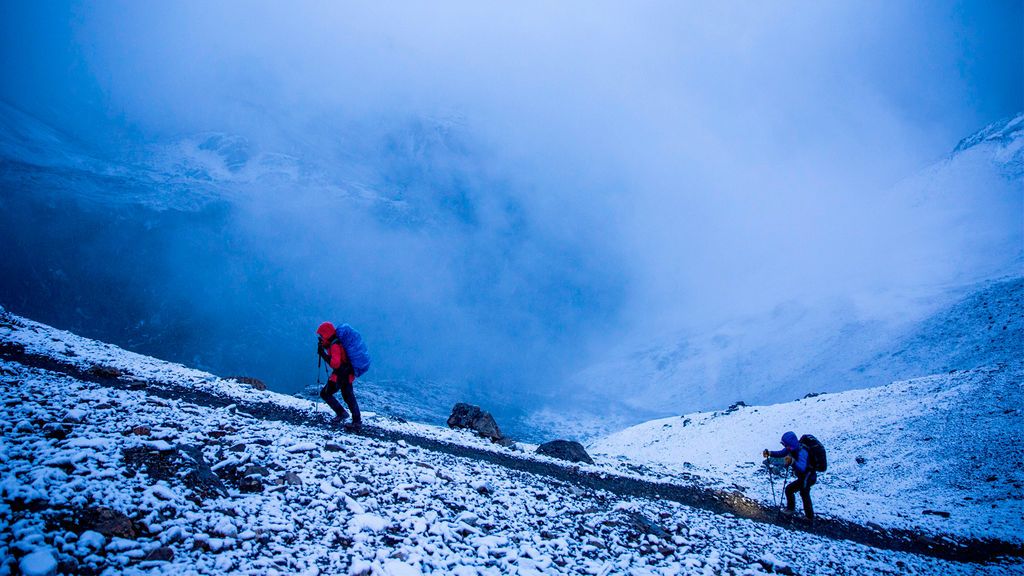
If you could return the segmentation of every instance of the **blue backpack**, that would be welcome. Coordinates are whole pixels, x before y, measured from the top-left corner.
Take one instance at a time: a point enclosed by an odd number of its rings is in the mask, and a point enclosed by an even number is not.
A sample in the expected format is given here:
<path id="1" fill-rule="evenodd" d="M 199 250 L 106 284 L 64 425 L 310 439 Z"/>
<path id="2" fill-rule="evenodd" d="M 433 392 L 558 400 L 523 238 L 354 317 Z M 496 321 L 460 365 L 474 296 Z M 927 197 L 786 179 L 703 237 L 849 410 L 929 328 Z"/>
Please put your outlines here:
<path id="1" fill-rule="evenodd" d="M 371 365 L 371 359 L 364 341 L 361 335 L 353 328 L 347 324 L 342 324 L 336 327 L 338 340 L 344 348 L 354 372 L 355 376 L 359 377 L 363 374 L 368 371 Z"/>

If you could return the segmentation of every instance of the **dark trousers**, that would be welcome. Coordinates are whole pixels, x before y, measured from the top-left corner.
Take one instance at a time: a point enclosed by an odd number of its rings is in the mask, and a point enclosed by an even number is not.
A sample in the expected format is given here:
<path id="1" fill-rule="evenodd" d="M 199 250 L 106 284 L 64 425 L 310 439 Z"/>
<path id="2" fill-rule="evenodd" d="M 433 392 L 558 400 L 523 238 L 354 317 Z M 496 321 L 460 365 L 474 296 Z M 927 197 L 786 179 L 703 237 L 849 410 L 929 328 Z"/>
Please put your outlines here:
<path id="1" fill-rule="evenodd" d="M 799 476 L 792 482 L 786 486 L 785 491 L 787 505 L 787 509 L 791 511 L 795 509 L 795 494 L 799 492 L 801 497 L 805 514 L 807 518 L 814 518 L 813 506 L 810 496 L 810 489 L 816 482 L 816 471 L 811 470 L 801 477 Z"/>
<path id="2" fill-rule="evenodd" d="M 353 423 L 361 423 L 361 414 L 354 393 L 353 384 L 348 380 L 352 370 L 351 365 L 345 364 L 336 370 L 320 392 L 320 396 L 332 409 L 340 417 L 345 417 L 345 412 L 335 395 L 340 389 L 343 398 L 351 413 Z"/>

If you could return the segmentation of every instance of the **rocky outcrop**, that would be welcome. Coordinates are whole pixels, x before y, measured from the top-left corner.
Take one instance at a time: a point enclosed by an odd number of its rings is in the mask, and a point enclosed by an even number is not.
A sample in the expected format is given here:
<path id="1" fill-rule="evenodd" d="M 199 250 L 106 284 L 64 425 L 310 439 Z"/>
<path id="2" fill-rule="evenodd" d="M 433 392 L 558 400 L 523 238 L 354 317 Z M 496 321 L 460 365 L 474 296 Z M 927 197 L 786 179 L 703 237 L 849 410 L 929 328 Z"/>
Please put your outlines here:
<path id="1" fill-rule="evenodd" d="M 539 454 L 555 458 L 572 462 L 581 462 L 589 464 L 595 463 L 579 442 L 564 440 L 555 440 L 540 445 L 536 451 Z"/>
<path id="2" fill-rule="evenodd" d="M 451 428 L 459 428 L 472 430 L 481 436 L 504 445 L 509 442 L 502 434 L 496 422 L 490 413 L 483 410 L 478 406 L 462 403 L 458 403 L 453 407 L 452 412 L 447 421 L 447 425 Z"/>

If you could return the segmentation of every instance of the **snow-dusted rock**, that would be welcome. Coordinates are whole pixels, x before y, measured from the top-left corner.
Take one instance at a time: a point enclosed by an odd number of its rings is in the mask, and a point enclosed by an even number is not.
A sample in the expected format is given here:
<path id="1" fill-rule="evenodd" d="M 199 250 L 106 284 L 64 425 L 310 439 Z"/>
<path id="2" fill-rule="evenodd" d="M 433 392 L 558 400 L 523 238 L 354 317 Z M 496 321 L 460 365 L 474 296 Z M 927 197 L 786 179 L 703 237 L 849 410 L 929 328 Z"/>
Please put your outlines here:
<path id="1" fill-rule="evenodd" d="M 106 537 L 99 533 L 93 530 L 87 530 L 78 537 L 77 545 L 80 551 L 84 555 L 102 549 L 106 543 Z"/>
<path id="2" fill-rule="evenodd" d="M 307 452 L 319 449 L 321 447 L 317 444 L 312 442 L 298 442 L 286 448 L 286 452 L 292 453 Z"/>
<path id="3" fill-rule="evenodd" d="M 398 560 L 389 560 L 382 565 L 382 573 L 387 576 L 420 576 L 423 572 L 414 566 Z"/>
<path id="4" fill-rule="evenodd" d="M 175 556 L 173 548 L 166 546 L 160 546 L 147 553 L 144 560 L 151 562 L 168 562 L 173 560 Z"/>
<path id="5" fill-rule="evenodd" d="M 379 515 L 364 513 L 362 514 L 357 514 L 349 521 L 348 526 L 350 533 L 355 534 L 363 531 L 378 532 L 384 530 L 387 525 L 387 520 Z"/>
<path id="6" fill-rule="evenodd" d="M 56 572 L 59 565 L 51 550 L 38 550 L 23 557 L 19 563 L 18 568 L 24 576 L 53 576 Z"/>
<path id="7" fill-rule="evenodd" d="M 490 483 L 485 480 L 475 480 L 470 483 L 470 486 L 476 491 L 481 494 L 492 494 L 494 491 L 494 487 Z"/>
<path id="8" fill-rule="evenodd" d="M 164 440 L 156 440 L 154 441 L 144 442 L 144 445 L 155 450 L 163 452 L 171 451 L 175 449 L 174 445 Z"/>
<path id="9" fill-rule="evenodd" d="M 76 407 L 71 409 L 67 411 L 63 419 L 68 422 L 72 422 L 76 423 L 84 421 L 87 416 L 87 414 L 85 410 Z"/>
<path id="10" fill-rule="evenodd" d="M 214 527 L 210 529 L 209 533 L 212 535 L 224 538 L 237 536 L 238 532 L 237 528 L 233 522 L 227 517 L 221 517 Z"/>

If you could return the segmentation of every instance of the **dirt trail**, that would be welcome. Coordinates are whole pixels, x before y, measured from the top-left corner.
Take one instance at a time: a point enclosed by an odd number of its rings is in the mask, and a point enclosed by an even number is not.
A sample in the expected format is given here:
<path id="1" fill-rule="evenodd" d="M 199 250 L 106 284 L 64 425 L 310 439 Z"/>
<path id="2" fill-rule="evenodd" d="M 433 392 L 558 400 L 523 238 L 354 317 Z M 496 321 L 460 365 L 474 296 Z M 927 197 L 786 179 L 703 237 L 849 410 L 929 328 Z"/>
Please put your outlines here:
<path id="1" fill-rule="evenodd" d="M 999 540 L 964 539 L 946 535 L 930 536 L 907 530 L 874 528 L 839 519 L 819 517 L 813 525 L 788 517 L 740 494 L 702 487 L 695 481 L 690 485 L 664 483 L 582 470 L 577 466 L 540 462 L 519 456 L 512 452 L 491 451 L 371 426 L 364 426 L 361 436 L 396 442 L 400 440 L 420 448 L 491 463 L 515 470 L 547 477 L 593 490 L 602 490 L 621 496 L 668 500 L 720 514 L 725 514 L 838 540 L 848 540 L 876 548 L 907 552 L 963 562 L 991 562 L 1003 557 L 1024 557 L 1024 546 Z M 0 341 L 0 358 L 30 367 L 62 373 L 76 379 L 95 383 L 111 388 L 141 390 L 153 396 L 215 408 L 237 405 L 237 409 L 258 418 L 308 426 L 317 426 L 340 433 L 320 416 L 311 416 L 310 412 L 266 402 L 244 402 L 228 396 L 200 390 L 188 385 L 159 382 L 141 382 L 105 375 L 100 371 L 89 371 L 52 357 L 26 353 L 20 344 Z"/>

